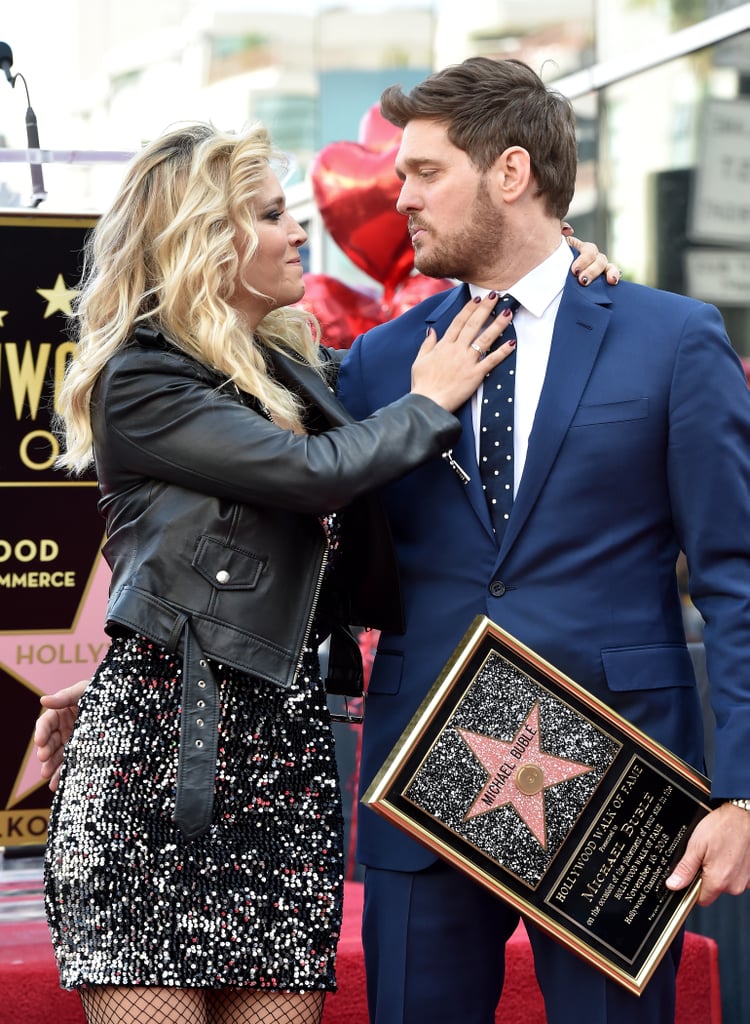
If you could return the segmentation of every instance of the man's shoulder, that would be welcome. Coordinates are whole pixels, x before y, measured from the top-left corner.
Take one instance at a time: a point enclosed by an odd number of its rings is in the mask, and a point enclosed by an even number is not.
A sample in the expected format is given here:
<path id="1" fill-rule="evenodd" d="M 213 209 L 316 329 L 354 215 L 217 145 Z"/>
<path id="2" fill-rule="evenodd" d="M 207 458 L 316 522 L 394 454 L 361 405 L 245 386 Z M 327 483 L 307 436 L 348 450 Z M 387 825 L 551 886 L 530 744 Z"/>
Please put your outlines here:
<path id="1" fill-rule="evenodd" d="M 616 286 L 607 286 L 616 299 L 620 284 L 624 286 L 622 294 L 631 297 L 639 298 L 657 303 L 664 303 L 668 305 L 687 305 L 698 307 L 706 304 L 701 300 L 680 292 L 670 291 L 653 286 L 627 280 L 623 280 Z"/>
<path id="2" fill-rule="evenodd" d="M 566 286 L 566 307 L 572 301 L 575 305 L 581 300 L 608 309 L 617 323 L 648 318 L 661 324 L 668 323 L 673 327 L 697 320 L 712 323 L 721 321 L 716 306 L 697 298 L 622 279 L 617 285 L 610 285 L 602 278 L 594 281 L 584 290 L 574 280 Z"/>
<path id="3" fill-rule="evenodd" d="M 370 343 L 378 342 L 385 338 L 393 338 L 402 339 L 410 335 L 414 332 L 421 332 L 420 343 L 424 335 L 425 324 L 430 321 L 443 304 L 449 305 L 460 297 L 463 286 L 459 285 L 454 287 L 448 287 L 425 298 L 413 306 L 381 324 L 369 329 L 361 337 L 363 342 Z"/>
<path id="4" fill-rule="evenodd" d="M 635 304 L 643 303 L 670 308 L 698 309 L 705 308 L 708 304 L 702 300 L 677 292 L 669 291 L 623 278 L 617 285 L 611 285 L 601 278 L 591 283 L 586 289 L 595 301 L 605 300 L 615 306 L 630 308 Z M 577 281 L 573 280 L 566 285 L 573 292 L 578 286 Z"/>

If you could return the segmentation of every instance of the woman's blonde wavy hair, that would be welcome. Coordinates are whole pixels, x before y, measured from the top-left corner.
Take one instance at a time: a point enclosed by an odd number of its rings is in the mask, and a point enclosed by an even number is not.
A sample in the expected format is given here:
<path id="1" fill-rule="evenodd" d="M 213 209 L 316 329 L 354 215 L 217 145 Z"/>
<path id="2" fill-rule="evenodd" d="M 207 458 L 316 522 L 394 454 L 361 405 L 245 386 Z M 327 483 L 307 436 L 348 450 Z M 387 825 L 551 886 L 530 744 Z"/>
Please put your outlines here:
<path id="1" fill-rule="evenodd" d="M 220 131 L 209 124 L 192 124 L 169 131 L 143 149 L 133 160 L 110 210 L 101 217 L 85 244 L 83 276 L 72 322 L 77 349 L 66 373 L 57 405 L 66 447 L 58 463 L 76 474 L 85 471 L 94 460 L 90 413 L 91 394 L 101 370 L 139 324 L 146 323 L 163 331 L 180 349 L 258 399 L 274 418 L 298 430 L 302 413 L 296 397 L 270 377 L 263 354 L 264 347 L 295 353 L 319 369 L 319 325 L 309 313 L 290 306 L 269 311 L 251 335 L 230 302 L 256 252 L 257 240 L 252 204 L 272 161 L 279 159 L 262 124 L 237 135 Z"/>

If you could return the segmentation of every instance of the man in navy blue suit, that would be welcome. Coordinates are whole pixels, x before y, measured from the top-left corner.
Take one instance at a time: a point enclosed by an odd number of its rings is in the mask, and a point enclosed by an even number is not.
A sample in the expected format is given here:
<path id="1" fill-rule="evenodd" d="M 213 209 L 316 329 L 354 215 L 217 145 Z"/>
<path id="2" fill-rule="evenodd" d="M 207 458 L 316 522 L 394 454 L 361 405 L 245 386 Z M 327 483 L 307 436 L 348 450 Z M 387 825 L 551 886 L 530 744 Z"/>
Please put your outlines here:
<path id="1" fill-rule="evenodd" d="M 576 142 L 573 109 L 522 63 L 474 58 L 434 74 L 406 95 L 396 86 L 382 94 L 383 116 L 405 130 L 395 166 L 403 184 L 397 207 L 408 219 L 417 270 L 463 282 L 357 339 L 340 372 L 339 395 L 360 419 L 409 390 L 409 367 L 428 329 L 440 336 L 470 295 L 510 292 L 520 304 L 514 316 L 517 338 L 512 451 L 514 501 L 505 527 L 493 527 L 478 468 L 481 394 L 462 409 L 463 435 L 453 452 L 454 466 L 438 459 L 388 487 L 385 498 L 401 566 L 407 632 L 382 635 L 369 682 L 360 785 L 368 786 L 473 618 L 483 613 L 689 763 L 703 769 L 703 727 L 699 697 L 684 634 L 674 563 L 682 549 L 688 558 L 692 597 L 705 621 L 705 645 L 716 721 L 715 808 L 699 825 L 668 886 L 682 889 L 702 870 L 701 903 L 745 890 L 750 879 L 750 407 L 745 378 L 716 308 L 698 301 L 625 282 L 612 290 L 601 277 L 582 290 L 569 275 L 571 252 L 559 235 L 576 183 Z M 371 1024 L 492 1024 L 503 983 L 505 942 L 518 924 L 516 911 L 365 808 L 359 818 L 358 857 L 366 867 L 364 932 Z M 528 925 L 549 1024 L 666 1024 L 674 1018 L 675 977 L 681 944 L 678 937 L 639 998 Z"/>

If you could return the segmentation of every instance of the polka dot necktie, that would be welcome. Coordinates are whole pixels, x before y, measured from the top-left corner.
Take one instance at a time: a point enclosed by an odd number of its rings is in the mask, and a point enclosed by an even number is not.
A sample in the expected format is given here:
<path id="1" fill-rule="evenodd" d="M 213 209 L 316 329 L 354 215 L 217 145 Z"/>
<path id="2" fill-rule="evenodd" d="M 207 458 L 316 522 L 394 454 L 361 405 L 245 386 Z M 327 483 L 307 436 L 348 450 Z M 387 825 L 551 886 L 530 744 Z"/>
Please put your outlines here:
<path id="1" fill-rule="evenodd" d="M 515 350 L 485 377 L 483 391 L 480 420 L 479 462 L 481 479 L 497 541 L 501 541 L 513 502 L 514 469 L 513 456 L 514 392 L 516 354 Z M 501 315 L 504 309 L 509 308 L 515 312 L 520 303 L 510 295 L 503 295 L 496 305 L 492 315 Z M 512 321 L 494 344 L 493 348 L 517 336 Z"/>

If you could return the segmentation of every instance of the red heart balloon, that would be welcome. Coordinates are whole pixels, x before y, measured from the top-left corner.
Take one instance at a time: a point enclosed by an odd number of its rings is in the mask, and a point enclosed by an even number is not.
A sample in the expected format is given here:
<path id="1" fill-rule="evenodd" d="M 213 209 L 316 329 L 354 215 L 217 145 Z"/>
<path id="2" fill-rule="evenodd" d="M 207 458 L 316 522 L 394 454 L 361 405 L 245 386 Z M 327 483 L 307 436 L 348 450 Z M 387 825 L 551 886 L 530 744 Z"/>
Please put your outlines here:
<path id="1" fill-rule="evenodd" d="M 360 120 L 358 139 L 359 143 L 373 150 L 389 150 L 399 145 L 402 135 L 402 130 L 389 122 L 382 116 L 379 104 L 373 104 Z"/>
<path id="2" fill-rule="evenodd" d="M 343 349 L 348 348 L 359 334 L 382 322 L 383 317 L 380 303 L 378 299 L 362 291 L 350 287 L 335 278 L 322 274 L 304 274 L 305 296 L 296 305 L 314 314 L 321 326 L 323 343 L 331 347 Z"/>
<path id="3" fill-rule="evenodd" d="M 421 274 L 414 274 L 396 289 L 389 304 L 383 307 L 383 313 L 384 319 L 389 319 L 397 316 L 411 308 L 429 296 L 455 286 L 455 281 L 445 278 L 431 278 Z"/>
<path id="4" fill-rule="evenodd" d="M 413 267 L 413 251 L 405 218 L 396 211 L 395 204 L 401 187 L 394 171 L 395 147 L 382 151 L 375 151 L 354 142 L 334 142 L 323 148 L 314 159 L 310 172 L 314 196 L 324 224 L 336 243 L 357 266 L 390 291 L 410 273 Z"/>

